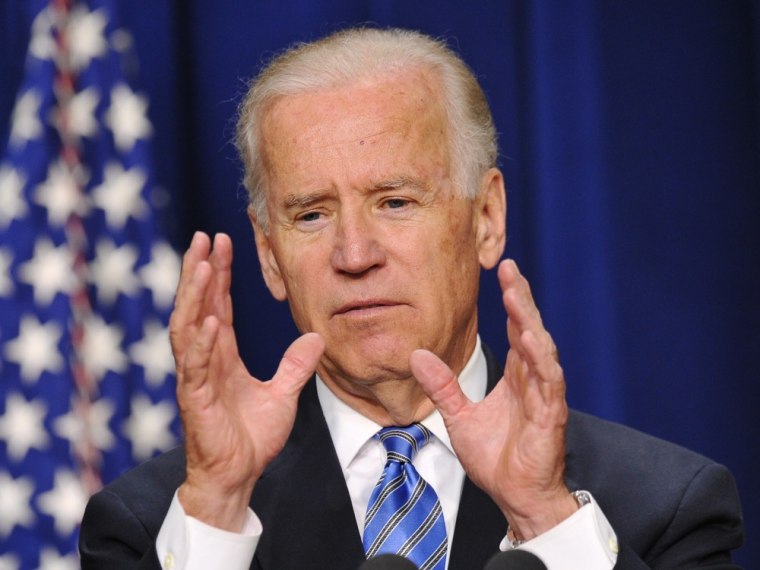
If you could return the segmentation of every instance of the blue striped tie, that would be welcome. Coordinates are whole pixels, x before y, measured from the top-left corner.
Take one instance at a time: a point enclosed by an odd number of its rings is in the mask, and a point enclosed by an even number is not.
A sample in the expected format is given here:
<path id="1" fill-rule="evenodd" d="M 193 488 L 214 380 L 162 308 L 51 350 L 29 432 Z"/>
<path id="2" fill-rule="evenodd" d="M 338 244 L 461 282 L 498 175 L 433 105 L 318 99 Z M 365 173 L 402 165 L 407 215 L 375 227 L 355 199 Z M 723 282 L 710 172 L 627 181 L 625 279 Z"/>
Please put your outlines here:
<path id="1" fill-rule="evenodd" d="M 386 553 L 397 554 L 408 558 L 422 570 L 443 570 L 446 564 L 447 546 L 447 536 L 441 506 L 434 489 L 421 477 L 411 462 L 418 450 L 430 440 L 431 432 L 419 423 L 404 428 L 388 427 L 381 430 L 375 435 L 383 444 L 387 452 L 386 465 L 378 483 L 374 488 L 368 505 L 363 540 L 367 558 Z"/>

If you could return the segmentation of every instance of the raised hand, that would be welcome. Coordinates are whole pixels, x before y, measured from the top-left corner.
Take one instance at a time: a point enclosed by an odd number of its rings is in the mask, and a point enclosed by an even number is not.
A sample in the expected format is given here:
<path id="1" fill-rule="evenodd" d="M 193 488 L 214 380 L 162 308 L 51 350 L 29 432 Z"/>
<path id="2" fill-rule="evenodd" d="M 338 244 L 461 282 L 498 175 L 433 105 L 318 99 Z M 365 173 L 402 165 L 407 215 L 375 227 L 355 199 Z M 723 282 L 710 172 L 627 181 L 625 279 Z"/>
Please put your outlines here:
<path id="1" fill-rule="evenodd" d="M 261 382 L 250 375 L 240 357 L 232 324 L 232 305 L 230 295 L 232 245 L 229 236 L 218 234 L 215 238 L 212 251 L 209 236 L 198 232 L 184 257 L 174 310 L 170 323 L 170 334 L 177 370 L 177 396 L 185 434 L 185 446 L 187 461 L 186 478 L 179 491 L 180 501 L 186 513 L 214 526 L 233 531 L 240 531 L 254 484 L 265 468 L 281 450 L 292 428 L 299 393 L 313 372 L 325 346 L 321 337 L 314 333 L 303 335 L 288 348 L 272 381 Z"/>
<path id="2" fill-rule="evenodd" d="M 568 415 L 563 372 L 558 362 L 556 347 L 543 325 L 528 284 L 513 261 L 505 260 L 499 265 L 498 274 L 504 306 L 508 314 L 507 333 L 510 345 L 503 378 L 482 402 L 473 403 L 462 393 L 455 375 L 437 356 L 427 350 L 417 350 L 409 357 L 412 372 L 443 417 L 454 448 L 468 476 L 498 504 L 518 538 L 529 539 L 548 530 L 572 514 L 578 508 L 564 483 L 564 436 Z"/>

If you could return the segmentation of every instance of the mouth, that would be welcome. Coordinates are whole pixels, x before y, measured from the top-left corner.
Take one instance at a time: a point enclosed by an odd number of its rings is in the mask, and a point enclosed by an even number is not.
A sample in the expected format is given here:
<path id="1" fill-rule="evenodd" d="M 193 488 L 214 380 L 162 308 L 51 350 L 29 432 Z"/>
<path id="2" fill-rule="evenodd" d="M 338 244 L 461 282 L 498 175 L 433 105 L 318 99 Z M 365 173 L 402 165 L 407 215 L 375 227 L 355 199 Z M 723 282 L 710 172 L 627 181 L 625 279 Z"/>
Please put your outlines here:
<path id="1" fill-rule="evenodd" d="M 399 303 L 387 300 L 383 300 L 371 299 L 372 300 L 354 301 L 350 302 L 343 305 L 336 310 L 334 314 L 335 316 L 344 315 L 351 315 L 370 314 L 394 307 L 399 306 Z"/>

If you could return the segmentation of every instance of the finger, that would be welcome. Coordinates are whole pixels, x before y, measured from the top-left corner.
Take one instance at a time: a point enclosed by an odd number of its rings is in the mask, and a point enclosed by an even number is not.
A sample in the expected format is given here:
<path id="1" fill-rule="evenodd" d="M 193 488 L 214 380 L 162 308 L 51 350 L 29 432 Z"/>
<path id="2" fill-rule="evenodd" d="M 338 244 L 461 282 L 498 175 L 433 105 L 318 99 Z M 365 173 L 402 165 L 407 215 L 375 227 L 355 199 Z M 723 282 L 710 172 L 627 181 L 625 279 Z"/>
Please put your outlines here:
<path id="1" fill-rule="evenodd" d="M 324 352 L 325 344 L 321 336 L 316 333 L 306 333 L 294 341 L 287 349 L 272 380 L 272 381 L 282 392 L 298 395 L 306 383 L 314 373 L 318 362 Z"/>
<path id="2" fill-rule="evenodd" d="M 178 283 L 175 306 L 181 297 L 183 291 L 191 279 L 199 262 L 208 259 L 210 248 L 210 239 L 208 235 L 203 232 L 197 231 L 194 235 L 188 248 L 183 257 L 179 282 Z"/>
<path id="3" fill-rule="evenodd" d="M 208 316 L 204 320 L 188 349 L 184 357 L 182 373 L 178 375 L 178 390 L 193 391 L 203 386 L 208 378 L 208 371 L 214 346 L 217 340 L 219 331 L 219 321 L 213 316 Z"/>
<path id="4" fill-rule="evenodd" d="M 439 411 L 445 420 L 458 414 L 470 402 L 462 391 L 457 378 L 448 366 L 433 353 L 423 349 L 419 349 L 412 352 L 410 359 L 410 369 L 425 393 Z"/>
<path id="5" fill-rule="evenodd" d="M 232 303 L 230 294 L 232 259 L 232 242 L 229 236 L 223 233 L 219 233 L 214 236 L 213 249 L 209 258 L 213 273 L 211 288 L 211 296 L 213 311 L 225 324 L 232 324 Z"/>
<path id="6" fill-rule="evenodd" d="M 535 381 L 542 397 L 546 403 L 550 403 L 553 399 L 560 397 L 564 398 L 564 378 L 562 369 L 552 353 L 546 350 L 545 345 L 537 340 L 531 331 L 525 331 L 520 339 L 525 351 L 526 361 L 529 371 L 529 378 Z"/>
<path id="7" fill-rule="evenodd" d="M 502 291 L 504 305 L 510 316 L 514 318 L 523 326 L 531 322 L 541 325 L 541 317 L 532 295 L 528 281 L 520 272 L 514 260 L 504 260 L 500 265 L 497 273 Z"/>
<path id="8" fill-rule="evenodd" d="M 499 278 L 503 293 L 503 304 L 508 314 L 507 331 L 510 346 L 523 353 L 524 351 L 520 338 L 525 331 L 530 330 L 547 351 L 556 353 L 556 348 L 551 337 L 544 327 L 540 313 L 534 301 L 528 282 L 520 273 L 515 263 L 511 260 L 505 260 L 499 267 Z"/>
<path id="9" fill-rule="evenodd" d="M 183 334 L 187 326 L 196 324 L 202 317 L 201 313 L 204 306 L 204 300 L 212 274 L 210 265 L 206 260 L 201 260 L 196 264 L 193 272 L 178 295 L 175 307 L 170 318 L 170 332 L 173 341 L 182 342 Z"/>

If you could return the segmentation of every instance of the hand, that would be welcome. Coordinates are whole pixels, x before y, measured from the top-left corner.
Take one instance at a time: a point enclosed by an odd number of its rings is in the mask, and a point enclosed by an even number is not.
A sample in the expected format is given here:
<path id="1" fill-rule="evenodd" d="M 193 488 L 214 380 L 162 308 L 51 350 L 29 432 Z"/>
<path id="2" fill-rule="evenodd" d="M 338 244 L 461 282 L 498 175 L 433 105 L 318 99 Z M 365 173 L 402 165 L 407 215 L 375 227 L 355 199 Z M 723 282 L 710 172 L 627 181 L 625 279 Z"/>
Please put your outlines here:
<path id="1" fill-rule="evenodd" d="M 507 333 L 510 345 L 503 378 L 482 402 L 475 404 L 464 395 L 454 374 L 437 356 L 427 350 L 417 350 L 409 357 L 412 372 L 443 417 L 454 448 L 468 476 L 494 500 L 505 515 L 517 537 L 527 540 L 550 529 L 578 509 L 564 482 L 564 437 L 568 414 L 563 373 L 558 361 L 556 347 L 543 325 L 528 284 L 513 261 L 505 260 L 499 265 L 498 274 L 504 306 L 508 314 Z"/>
<path id="2" fill-rule="evenodd" d="M 242 526 L 254 484 L 265 468 L 282 449 L 292 428 L 300 391 L 311 376 L 324 349 L 324 341 L 315 333 L 304 334 L 287 349 L 275 375 L 270 382 L 261 382 L 250 375 L 240 357 L 232 324 L 232 304 L 230 294 L 232 247 L 230 238 L 222 233 L 215 236 L 213 252 L 208 235 L 198 232 L 185 255 L 173 313 L 170 322 L 170 336 L 177 369 L 177 396 L 185 434 L 185 448 L 187 460 L 186 478 L 179 491 L 180 501 L 186 513 L 216 527 L 238 532 Z"/>

